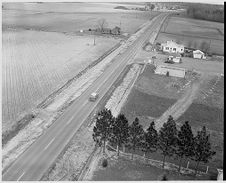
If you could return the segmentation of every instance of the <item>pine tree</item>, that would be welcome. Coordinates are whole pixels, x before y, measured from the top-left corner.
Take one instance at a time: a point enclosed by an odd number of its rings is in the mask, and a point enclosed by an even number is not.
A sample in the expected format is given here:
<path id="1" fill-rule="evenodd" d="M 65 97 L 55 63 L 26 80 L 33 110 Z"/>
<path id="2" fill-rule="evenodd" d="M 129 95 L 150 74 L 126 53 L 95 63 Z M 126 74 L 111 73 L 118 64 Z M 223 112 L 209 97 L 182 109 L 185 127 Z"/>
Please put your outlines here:
<path id="1" fill-rule="evenodd" d="M 175 121 L 174 121 L 172 116 L 169 116 L 168 121 L 165 123 L 164 123 L 162 128 L 160 129 L 159 134 L 158 148 L 161 150 L 163 157 L 163 166 L 162 166 L 164 169 L 165 161 L 166 156 L 171 156 L 176 153 L 177 135 L 177 130 Z"/>
<path id="2" fill-rule="evenodd" d="M 211 150 L 210 135 L 211 134 L 207 134 L 206 128 L 204 125 L 203 127 L 199 132 L 198 130 L 197 134 L 194 139 L 193 152 L 194 154 L 192 158 L 194 160 L 197 162 L 195 170 L 195 176 L 197 173 L 198 167 L 200 162 L 208 163 L 207 162 L 217 153 Z"/>
<path id="3" fill-rule="evenodd" d="M 139 124 L 139 119 L 137 118 L 135 118 L 135 120 L 129 127 L 129 134 L 127 146 L 128 148 L 133 150 L 132 157 L 133 160 L 133 155 L 135 152 L 135 150 L 140 148 L 141 147 L 141 143 L 144 136 L 144 131 L 142 127 L 143 126 Z"/>
<path id="4" fill-rule="evenodd" d="M 96 120 L 96 123 L 93 129 L 93 138 L 96 143 L 101 146 L 103 142 L 103 153 L 105 153 L 105 145 L 107 140 L 109 139 L 111 130 L 111 126 L 113 123 L 114 119 L 112 115 L 110 110 L 104 109 L 102 111 L 98 112 L 98 113 L 95 120 Z"/>
<path id="5" fill-rule="evenodd" d="M 112 123 L 112 128 L 110 140 L 111 142 L 116 144 L 117 146 L 117 154 L 119 157 L 119 148 L 122 144 L 126 144 L 128 140 L 129 134 L 129 126 L 128 121 L 124 115 L 123 114 L 119 114 L 117 118 L 115 119 L 113 125 Z"/>
<path id="6" fill-rule="evenodd" d="M 193 156 L 193 150 L 194 138 L 193 133 L 188 121 L 186 121 L 181 127 L 179 133 L 178 131 L 177 148 L 176 153 L 177 155 L 180 159 L 179 167 L 178 171 L 180 172 L 182 159 L 185 157 L 187 157 L 188 158 Z"/>
<path id="7" fill-rule="evenodd" d="M 153 152 L 157 151 L 158 135 L 158 134 L 155 128 L 155 123 L 153 122 L 155 121 L 151 122 L 149 127 L 145 133 L 144 134 L 144 138 L 142 144 L 142 150 L 145 154 L 149 152 L 153 153 Z"/>

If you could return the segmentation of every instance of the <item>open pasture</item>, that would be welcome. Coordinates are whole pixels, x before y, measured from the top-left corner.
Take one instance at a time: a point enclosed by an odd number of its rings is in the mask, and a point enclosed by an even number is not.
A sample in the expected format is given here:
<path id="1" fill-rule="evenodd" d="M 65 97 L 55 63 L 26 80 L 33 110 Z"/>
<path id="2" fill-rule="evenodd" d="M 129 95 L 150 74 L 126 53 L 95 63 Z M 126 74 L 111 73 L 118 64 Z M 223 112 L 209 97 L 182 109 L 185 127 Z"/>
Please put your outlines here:
<path id="1" fill-rule="evenodd" d="M 164 24 L 161 29 L 161 33 L 158 36 L 156 42 L 165 42 L 168 40 L 174 40 L 181 44 L 183 44 L 187 47 L 198 49 L 205 51 L 207 48 L 212 53 L 218 55 L 224 55 L 224 25 L 223 23 L 219 23 L 200 20 L 197 20 L 188 18 L 174 17 L 170 17 Z"/>
<path id="2" fill-rule="evenodd" d="M 93 61 L 100 57 L 104 53 L 110 49 L 116 44 L 118 43 L 118 40 L 110 38 L 100 37 L 96 37 L 96 46 L 93 45 L 93 36 L 70 36 L 59 33 L 52 33 L 39 31 L 33 31 L 21 30 L 22 31 L 11 30 L 7 31 L 3 31 L 2 62 L 2 98 L 3 130 L 7 127 L 13 125 L 12 121 L 16 119 L 19 115 L 31 110 L 46 97 L 87 66 Z"/>

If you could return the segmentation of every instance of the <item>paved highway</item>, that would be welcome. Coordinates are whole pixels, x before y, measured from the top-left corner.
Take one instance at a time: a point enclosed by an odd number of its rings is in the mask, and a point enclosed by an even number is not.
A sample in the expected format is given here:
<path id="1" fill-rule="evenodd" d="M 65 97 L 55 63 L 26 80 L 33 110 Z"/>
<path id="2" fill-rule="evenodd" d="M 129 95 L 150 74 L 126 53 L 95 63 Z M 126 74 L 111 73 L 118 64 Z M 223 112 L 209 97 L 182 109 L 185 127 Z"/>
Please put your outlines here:
<path id="1" fill-rule="evenodd" d="M 150 24 L 146 29 L 125 51 L 114 58 L 110 66 L 105 69 L 105 70 L 97 80 L 79 97 L 72 104 L 51 126 L 12 164 L 2 176 L 2 180 L 7 181 L 34 181 L 40 180 L 43 175 L 48 169 L 79 128 L 89 115 L 95 108 L 98 103 L 116 80 L 120 74 L 125 68 L 128 62 L 132 60 L 140 49 L 141 49 L 146 40 L 149 40 L 151 35 L 155 30 L 159 28 L 161 24 L 167 15 L 168 14 L 160 14 L 152 20 Z M 99 93 L 99 99 L 95 102 L 89 102 L 88 99 L 92 92 L 96 92 Z"/>

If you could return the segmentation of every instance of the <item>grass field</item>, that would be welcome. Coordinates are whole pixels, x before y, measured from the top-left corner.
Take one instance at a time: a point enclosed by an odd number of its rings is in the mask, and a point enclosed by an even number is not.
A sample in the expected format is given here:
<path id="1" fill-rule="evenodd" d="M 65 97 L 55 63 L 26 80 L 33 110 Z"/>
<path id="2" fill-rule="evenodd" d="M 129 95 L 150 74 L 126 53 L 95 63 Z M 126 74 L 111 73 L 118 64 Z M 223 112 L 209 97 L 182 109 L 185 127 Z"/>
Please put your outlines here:
<path id="1" fill-rule="evenodd" d="M 219 167 L 223 167 L 223 153 L 224 123 L 224 77 L 207 75 L 200 87 L 200 91 L 193 103 L 188 109 L 178 120 L 178 124 L 180 124 L 186 120 L 188 120 L 192 126 L 195 131 L 205 125 L 208 131 L 211 135 L 212 148 L 216 151 L 216 155 L 210 163 L 210 165 Z"/>
<path id="2" fill-rule="evenodd" d="M 131 161 L 125 158 L 121 157 L 118 158 L 120 159 L 109 159 L 108 162 L 108 166 L 105 168 L 101 167 L 101 162 L 99 162 L 99 166 L 94 170 L 93 176 L 91 180 L 96 181 L 141 181 L 160 180 L 163 174 L 167 175 L 168 180 L 194 180 L 194 176 L 181 175 L 175 172 L 171 172 L 165 171 L 165 172 L 161 169 L 150 165 L 144 164 L 140 162 L 137 160 Z M 200 176 L 202 177 L 197 177 L 197 180 L 207 180 L 210 178 L 207 176 Z"/>
<path id="3" fill-rule="evenodd" d="M 153 116 L 153 118 L 157 118 L 161 116 L 163 112 L 165 112 L 170 106 L 174 104 L 176 100 L 175 99 L 171 99 L 160 97 L 153 95 L 151 95 L 141 92 L 135 88 L 133 88 L 128 98 L 126 103 L 123 107 L 121 111 L 128 119 L 130 124 L 137 116 L 140 120 L 140 123 L 145 127 L 147 127 L 151 121 L 150 120 Z M 148 118 L 143 118 L 145 117 L 150 117 Z"/>
<path id="4" fill-rule="evenodd" d="M 220 23 L 198 20 L 188 18 L 174 17 L 170 17 L 164 24 L 161 29 L 161 32 L 158 37 L 156 41 L 157 42 L 164 42 L 167 40 L 174 40 L 178 42 L 179 43 L 183 44 L 187 47 L 203 50 L 203 51 L 207 48 L 209 48 L 209 51 L 214 54 L 220 55 L 224 55 L 224 23 Z"/>

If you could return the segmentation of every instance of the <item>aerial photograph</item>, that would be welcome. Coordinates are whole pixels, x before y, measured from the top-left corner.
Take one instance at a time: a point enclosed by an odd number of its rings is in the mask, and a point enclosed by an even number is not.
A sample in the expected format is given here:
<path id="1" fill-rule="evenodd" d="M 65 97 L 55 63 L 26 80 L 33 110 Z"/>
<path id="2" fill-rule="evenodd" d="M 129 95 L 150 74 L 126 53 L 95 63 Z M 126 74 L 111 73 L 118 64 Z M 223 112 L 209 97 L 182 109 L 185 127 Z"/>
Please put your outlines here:
<path id="1" fill-rule="evenodd" d="M 2 132 L 2 181 L 201 181 L 216 180 L 223 181 L 224 127 L 224 0 L 163 0 L 143 1 L 133 0 L 129 1 L 103 2 L 62 1 L 57 2 L 39 1 L 5 1 L 1 2 L 2 28 L 1 96 Z"/>

